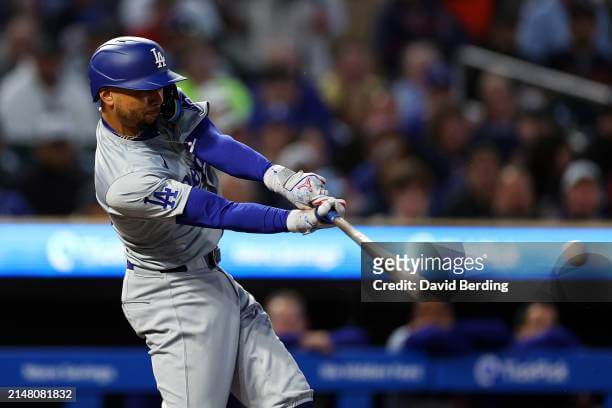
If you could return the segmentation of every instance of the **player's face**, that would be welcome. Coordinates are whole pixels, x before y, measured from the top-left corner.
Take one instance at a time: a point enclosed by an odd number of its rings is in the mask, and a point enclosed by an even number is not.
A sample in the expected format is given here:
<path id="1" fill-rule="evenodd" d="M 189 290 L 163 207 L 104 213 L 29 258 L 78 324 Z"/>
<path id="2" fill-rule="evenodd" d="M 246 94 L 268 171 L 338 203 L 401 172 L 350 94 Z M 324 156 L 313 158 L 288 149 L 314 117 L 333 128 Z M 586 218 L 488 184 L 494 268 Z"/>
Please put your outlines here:
<path id="1" fill-rule="evenodd" d="M 113 95 L 114 109 L 119 120 L 125 125 L 140 129 L 154 123 L 159 115 L 162 102 L 163 102 L 163 89 L 145 91 L 139 90 L 134 90 L 118 89 L 113 91 Z"/>

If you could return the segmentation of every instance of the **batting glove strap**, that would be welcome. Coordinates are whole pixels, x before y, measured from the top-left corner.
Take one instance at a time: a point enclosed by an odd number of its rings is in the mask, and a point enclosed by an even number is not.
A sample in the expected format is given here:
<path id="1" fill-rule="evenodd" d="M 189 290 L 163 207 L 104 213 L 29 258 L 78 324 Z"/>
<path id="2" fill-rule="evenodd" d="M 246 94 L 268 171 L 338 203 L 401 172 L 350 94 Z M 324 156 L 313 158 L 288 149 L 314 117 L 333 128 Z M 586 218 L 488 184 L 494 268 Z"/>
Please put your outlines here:
<path id="1" fill-rule="evenodd" d="M 312 207 L 312 202 L 321 196 L 325 196 L 329 193 L 325 188 L 326 179 L 314 173 L 305 173 L 301 170 L 296 172 L 280 165 L 273 165 L 265 172 L 263 180 L 268 189 L 283 196 L 291 202 L 298 208 L 303 209 L 307 209 Z"/>
<path id="2" fill-rule="evenodd" d="M 326 197 L 316 208 L 305 210 L 292 210 L 289 214 L 287 220 L 287 229 L 291 232 L 300 232 L 305 234 L 310 233 L 322 228 L 329 228 L 334 226 L 326 217 L 333 208 L 340 216 L 344 216 L 345 204 L 344 200 L 336 199 L 332 197 Z"/>
<path id="3" fill-rule="evenodd" d="M 306 234 L 312 232 L 315 227 L 317 223 L 317 219 L 314 213 L 314 210 L 294 210 L 290 211 L 287 220 L 287 228 L 289 232 L 300 232 Z"/>

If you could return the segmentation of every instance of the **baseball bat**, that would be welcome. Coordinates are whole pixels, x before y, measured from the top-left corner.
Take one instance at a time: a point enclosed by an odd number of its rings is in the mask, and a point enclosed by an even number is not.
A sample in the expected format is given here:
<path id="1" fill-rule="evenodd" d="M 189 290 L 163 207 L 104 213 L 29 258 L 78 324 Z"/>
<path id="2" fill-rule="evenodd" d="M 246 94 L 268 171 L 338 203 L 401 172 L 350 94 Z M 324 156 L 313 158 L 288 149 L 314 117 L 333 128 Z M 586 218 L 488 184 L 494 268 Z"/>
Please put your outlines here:
<path id="1" fill-rule="evenodd" d="M 340 229 L 355 242 L 359 245 L 363 243 L 367 243 L 372 242 L 372 240 L 356 228 L 349 222 L 338 214 L 335 210 L 330 210 L 326 217 L 328 221 L 336 225 Z"/>
<path id="2" fill-rule="evenodd" d="M 368 237 L 356 228 L 347 220 L 339 215 L 335 210 L 331 210 L 325 218 L 329 222 L 333 223 L 356 243 L 365 250 L 367 254 L 374 258 L 380 257 L 383 258 L 390 258 L 394 256 L 378 245 L 360 245 L 366 243 L 372 243 L 373 241 Z"/>
<path id="3" fill-rule="evenodd" d="M 381 258 L 385 259 L 395 257 L 379 245 L 372 244 L 372 240 L 356 228 L 348 221 L 339 215 L 335 210 L 331 210 L 324 218 L 329 222 L 333 223 L 356 243 L 372 258 Z M 406 278 L 399 275 L 397 271 L 393 270 L 388 270 L 387 273 L 392 280 L 398 282 L 403 279 L 406 280 Z M 418 299 L 417 295 L 409 292 L 407 300 L 413 301 L 417 301 Z M 417 275 L 413 275 L 408 279 L 417 280 L 419 276 Z M 360 245 L 368 243 L 370 245 Z"/>

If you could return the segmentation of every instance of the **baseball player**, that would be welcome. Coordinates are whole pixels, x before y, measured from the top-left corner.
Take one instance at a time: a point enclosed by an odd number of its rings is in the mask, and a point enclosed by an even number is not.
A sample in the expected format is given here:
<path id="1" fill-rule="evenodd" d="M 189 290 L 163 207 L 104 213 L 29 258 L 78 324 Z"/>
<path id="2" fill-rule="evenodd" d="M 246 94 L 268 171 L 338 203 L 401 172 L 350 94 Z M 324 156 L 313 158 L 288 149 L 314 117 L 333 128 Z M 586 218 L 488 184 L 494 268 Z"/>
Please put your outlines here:
<path id="1" fill-rule="evenodd" d="M 331 225 L 323 219 L 332 210 L 344 214 L 344 202 L 327 195 L 324 178 L 312 173 L 296 172 L 270 162 L 260 154 L 219 131 L 208 117 L 208 102 L 191 102 L 174 84 L 185 78 L 167 68 L 165 52 L 156 42 L 137 37 L 119 37 L 106 42 L 95 51 L 89 63 L 89 76 L 93 100 L 100 103 L 101 118 L 96 129 L 95 187 L 98 201 L 107 213 L 126 250 L 127 266 L 122 289 L 122 305 L 125 316 L 137 334 L 146 340 L 157 385 L 166 408 L 214 408 L 226 406 L 230 392 L 247 407 L 312 407 L 313 393 L 299 368 L 273 331 L 268 317 L 252 296 L 218 265 L 220 254 L 217 245 L 224 229 L 261 233 L 295 232 L 308 233 Z M 284 196 L 299 208 L 291 211 L 250 203 L 233 203 L 217 194 L 217 182 L 213 167 L 236 177 L 263 182 L 269 189 Z"/>

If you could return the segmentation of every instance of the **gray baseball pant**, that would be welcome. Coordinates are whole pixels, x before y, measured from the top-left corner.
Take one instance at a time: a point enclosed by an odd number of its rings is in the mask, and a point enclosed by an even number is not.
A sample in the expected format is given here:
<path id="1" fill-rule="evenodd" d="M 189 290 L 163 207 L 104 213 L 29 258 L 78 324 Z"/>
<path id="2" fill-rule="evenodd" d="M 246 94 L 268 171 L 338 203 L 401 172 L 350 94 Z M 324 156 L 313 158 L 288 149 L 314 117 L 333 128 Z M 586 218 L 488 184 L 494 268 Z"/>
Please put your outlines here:
<path id="1" fill-rule="evenodd" d="M 313 392 L 293 358 L 274 333 L 268 316 L 250 293 L 245 290 L 228 274 L 218 267 L 211 269 L 203 266 L 194 271 L 170 273 L 163 273 L 137 268 L 127 270 L 123 281 L 122 302 L 124 314 L 137 335 L 146 340 L 158 389 L 163 399 L 162 408 L 225 408 L 230 392 L 247 408 L 293 408 L 313 400 Z"/>

